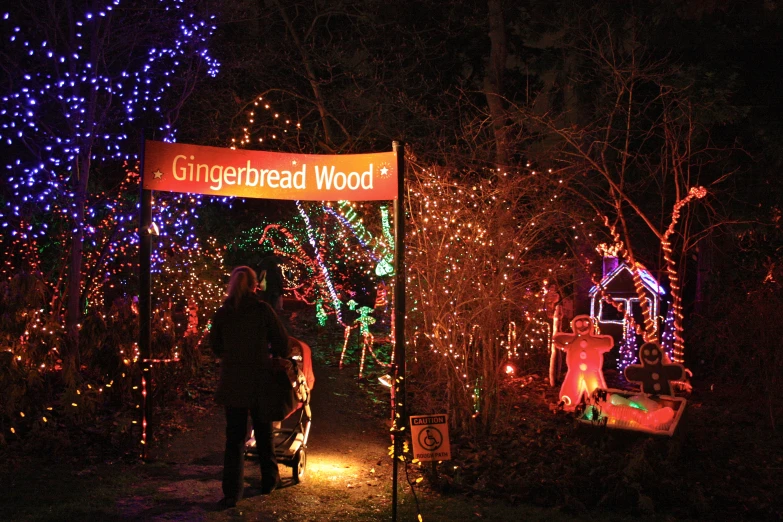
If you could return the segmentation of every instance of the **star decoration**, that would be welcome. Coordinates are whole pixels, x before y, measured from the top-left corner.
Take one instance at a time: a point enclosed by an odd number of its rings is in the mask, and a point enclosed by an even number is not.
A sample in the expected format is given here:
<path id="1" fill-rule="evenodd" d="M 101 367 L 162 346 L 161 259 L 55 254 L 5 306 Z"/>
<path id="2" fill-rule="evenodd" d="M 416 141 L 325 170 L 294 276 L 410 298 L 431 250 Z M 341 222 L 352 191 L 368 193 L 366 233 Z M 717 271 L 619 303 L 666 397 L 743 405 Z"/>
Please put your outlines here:
<path id="1" fill-rule="evenodd" d="M 158 169 L 154 172 L 153 173 L 153 179 L 162 179 L 162 177 L 164 173 L 159 169 Z"/>
<path id="2" fill-rule="evenodd" d="M 391 169 L 392 165 L 388 162 L 381 162 L 380 164 L 379 175 L 381 178 L 387 178 L 391 176 Z"/>
<path id="3" fill-rule="evenodd" d="M 297 161 L 295 160 L 293 160 L 292 163 L 292 165 L 295 165 L 293 166 L 297 165 Z"/>

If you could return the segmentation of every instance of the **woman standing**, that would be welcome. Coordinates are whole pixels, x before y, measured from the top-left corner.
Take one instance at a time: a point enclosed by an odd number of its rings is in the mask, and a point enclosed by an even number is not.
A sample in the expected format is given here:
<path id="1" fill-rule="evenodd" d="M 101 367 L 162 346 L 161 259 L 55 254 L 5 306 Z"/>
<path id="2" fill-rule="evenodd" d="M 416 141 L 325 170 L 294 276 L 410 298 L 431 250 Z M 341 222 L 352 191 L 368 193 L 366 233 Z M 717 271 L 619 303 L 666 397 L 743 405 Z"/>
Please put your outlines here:
<path id="1" fill-rule="evenodd" d="M 262 492 L 268 494 L 279 486 L 280 480 L 272 439 L 272 421 L 282 420 L 276 418 L 280 393 L 275 383 L 271 366 L 271 356 L 288 357 L 290 353 L 287 333 L 272 308 L 257 298 L 254 292 L 257 284 L 256 273 L 246 265 L 233 269 L 230 279 L 227 297 L 212 319 L 210 341 L 213 351 L 221 360 L 221 371 L 216 400 L 225 406 L 226 420 L 226 439 L 222 488 L 224 496 L 220 503 L 222 507 L 233 507 L 242 498 L 244 474 L 244 448 L 247 435 L 247 417 L 251 417 L 257 442 L 262 478 Z"/>

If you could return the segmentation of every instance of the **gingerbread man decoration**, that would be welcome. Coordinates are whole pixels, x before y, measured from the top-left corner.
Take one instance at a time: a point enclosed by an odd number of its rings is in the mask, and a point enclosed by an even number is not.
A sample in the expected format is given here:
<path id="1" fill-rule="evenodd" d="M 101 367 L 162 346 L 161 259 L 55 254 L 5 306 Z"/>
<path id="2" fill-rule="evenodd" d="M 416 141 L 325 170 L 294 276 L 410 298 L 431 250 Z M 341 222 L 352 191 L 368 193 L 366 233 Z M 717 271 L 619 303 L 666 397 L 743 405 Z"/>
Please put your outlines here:
<path id="1" fill-rule="evenodd" d="M 659 345 L 654 342 L 646 342 L 639 348 L 639 359 L 642 364 L 626 366 L 625 374 L 627 381 L 641 383 L 641 388 L 643 393 L 654 395 L 672 395 L 672 391 L 670 381 L 676 381 L 684 378 L 684 369 L 682 365 L 668 363 Z"/>
<path id="2" fill-rule="evenodd" d="M 595 334 L 594 320 L 589 315 L 580 315 L 574 317 L 571 322 L 572 333 L 561 332 L 554 335 L 553 340 L 555 346 L 566 352 L 567 373 L 560 389 L 560 399 L 565 405 L 565 409 L 570 411 L 574 409 L 584 395 L 589 398 L 596 388 L 607 388 L 602 371 L 603 361 L 603 354 L 607 352 L 612 348 L 614 341 L 611 336 Z"/>

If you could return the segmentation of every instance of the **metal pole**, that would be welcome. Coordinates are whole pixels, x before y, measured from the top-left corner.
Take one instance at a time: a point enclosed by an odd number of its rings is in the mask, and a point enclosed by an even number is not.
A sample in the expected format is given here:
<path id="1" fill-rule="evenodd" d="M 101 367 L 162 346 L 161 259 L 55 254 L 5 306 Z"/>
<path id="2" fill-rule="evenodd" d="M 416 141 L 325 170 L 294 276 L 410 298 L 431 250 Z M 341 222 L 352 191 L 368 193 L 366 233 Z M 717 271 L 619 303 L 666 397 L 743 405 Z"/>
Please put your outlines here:
<path id="1" fill-rule="evenodd" d="M 149 360 L 151 356 L 151 256 L 152 240 L 150 230 L 152 222 L 152 190 L 144 190 L 144 137 L 142 132 L 142 141 L 140 159 L 140 191 L 139 250 L 139 301 L 138 305 L 139 317 L 139 354 L 142 372 L 141 377 L 141 386 L 142 400 L 141 409 L 142 437 L 141 441 L 142 459 L 147 459 L 151 428 L 149 421 L 152 411 L 152 383 L 151 366 Z"/>
<path id="2" fill-rule="evenodd" d="M 393 147 L 397 161 L 398 190 L 397 198 L 394 202 L 395 250 L 394 265 L 395 275 L 394 298 L 395 322 L 394 368 L 393 375 L 394 402 L 392 423 L 393 453 L 392 521 L 397 521 L 397 499 L 398 461 L 401 454 L 405 427 L 407 423 L 405 409 L 406 405 L 405 384 L 405 325 L 406 305 L 405 301 L 406 289 L 404 256 L 405 250 L 405 207 L 404 203 L 405 189 L 404 144 L 394 140 Z"/>

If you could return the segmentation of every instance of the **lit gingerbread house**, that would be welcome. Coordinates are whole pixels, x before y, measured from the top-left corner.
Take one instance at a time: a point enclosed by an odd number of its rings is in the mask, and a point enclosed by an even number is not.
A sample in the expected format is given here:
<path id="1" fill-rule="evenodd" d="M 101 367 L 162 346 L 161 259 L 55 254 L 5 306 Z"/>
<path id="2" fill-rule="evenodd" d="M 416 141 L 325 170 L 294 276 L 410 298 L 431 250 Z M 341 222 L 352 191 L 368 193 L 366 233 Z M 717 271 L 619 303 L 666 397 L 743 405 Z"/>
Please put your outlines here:
<path id="1" fill-rule="evenodd" d="M 595 321 L 601 333 L 613 336 L 619 346 L 625 337 L 628 324 L 628 319 L 626 314 L 630 313 L 637 324 L 644 324 L 640 298 L 635 289 L 632 270 L 626 263 L 620 261 L 617 257 L 605 256 L 603 260 L 603 277 L 598 285 L 593 286 L 589 292 L 590 300 L 590 315 Z M 636 269 L 639 274 L 644 290 L 644 297 L 648 302 L 653 317 L 658 317 L 661 309 L 661 300 L 665 295 L 665 291 L 647 269 L 637 263 Z M 607 302 L 604 296 L 613 302 Z"/>

